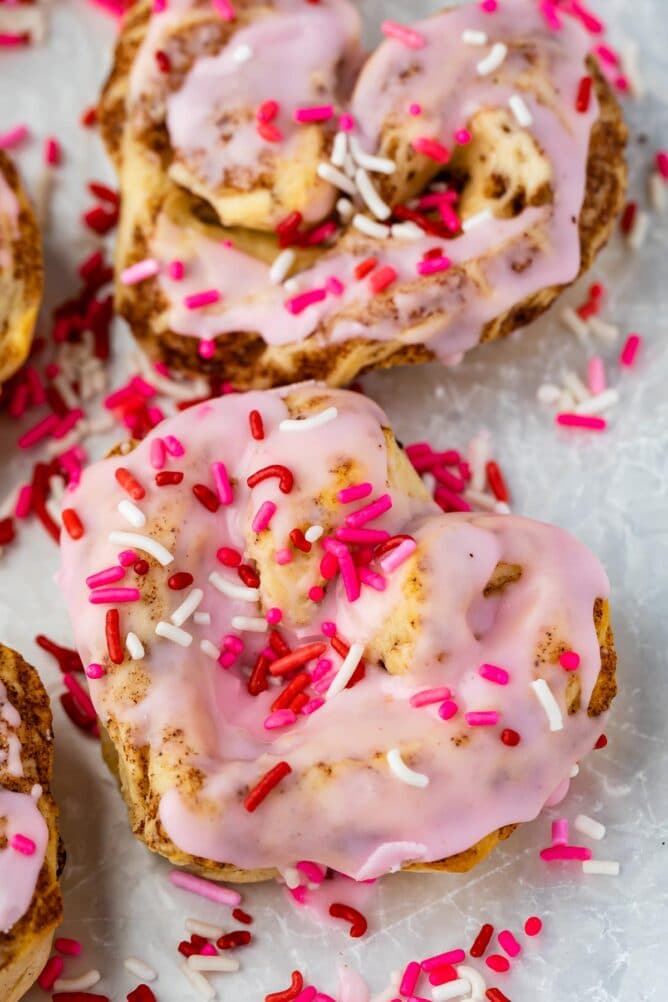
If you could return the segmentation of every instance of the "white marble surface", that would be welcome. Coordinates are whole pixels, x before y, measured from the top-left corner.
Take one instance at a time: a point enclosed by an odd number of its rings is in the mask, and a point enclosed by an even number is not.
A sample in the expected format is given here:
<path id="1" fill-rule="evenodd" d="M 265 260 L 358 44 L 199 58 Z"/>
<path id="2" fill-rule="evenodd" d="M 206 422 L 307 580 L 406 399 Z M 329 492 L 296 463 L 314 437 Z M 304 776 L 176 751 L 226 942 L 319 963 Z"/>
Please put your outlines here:
<path id="1" fill-rule="evenodd" d="M 536 854 L 549 838 L 550 814 L 523 829 L 469 877 L 400 875 L 383 882 L 368 909 L 372 931 L 360 944 L 331 929 L 324 932 L 284 905 L 284 891 L 269 885 L 247 890 L 243 903 L 255 916 L 256 945 L 243 953 L 243 971 L 220 980 L 220 998 L 249 1002 L 288 984 L 291 969 L 301 967 L 322 990 L 333 992 L 340 959 L 362 971 L 375 991 L 387 985 L 388 973 L 412 957 L 467 944 L 483 920 L 515 929 L 533 912 L 545 918 L 545 935 L 527 948 L 511 975 L 494 979 L 515 1002 L 660 1002 L 668 976 L 668 885 L 664 877 L 668 828 L 668 750 L 664 707 L 668 698 L 668 603 L 667 422 L 666 258 L 668 217 L 654 219 L 646 247 L 632 257 L 616 239 L 592 273 L 611 290 L 606 312 L 625 332 L 638 329 L 646 338 L 641 361 L 633 373 L 619 374 L 615 348 L 604 351 L 623 399 L 605 436 L 558 433 L 535 401 L 536 386 L 565 366 L 582 371 L 588 352 L 559 325 L 554 312 L 522 335 L 472 354 L 458 370 L 447 372 L 436 366 L 376 375 L 365 382 L 370 392 L 385 405 L 401 438 L 428 437 L 439 444 L 462 446 L 482 427 L 489 428 L 512 488 L 515 511 L 566 525 L 597 551 L 609 568 L 622 688 L 608 731 L 611 743 L 585 764 L 560 812 L 571 818 L 582 810 L 606 823 L 609 832 L 594 854 L 622 861 L 621 878 L 585 877 L 571 869 L 547 869 Z M 69 970 L 98 966 L 104 977 L 98 989 L 117 1002 L 137 983 L 121 966 L 128 954 L 139 955 L 161 971 L 155 989 L 159 1002 L 180 1002 L 195 997 L 173 962 L 185 914 L 217 921 L 218 909 L 173 891 L 166 881 L 167 867 L 132 840 L 122 804 L 93 744 L 73 729 L 55 702 L 57 764 L 55 784 L 69 856 L 64 882 L 67 934 L 83 939 L 86 956 Z M 40 138 L 52 132 L 64 139 L 66 158 L 54 203 L 54 225 L 46 243 L 51 304 L 70 292 L 74 267 L 91 245 L 77 221 L 84 204 L 83 181 L 112 176 L 95 136 L 78 128 L 79 113 L 93 101 L 108 62 L 114 25 L 81 0 L 57 0 L 48 43 L 43 48 L 15 54 L 0 53 L 0 130 L 25 119 Z M 32 639 L 39 630 L 67 644 L 70 632 L 53 576 L 57 563 L 56 547 L 35 525 L 0 563 L 0 640 L 21 650 L 40 669 L 54 697 L 60 690 L 57 670 Z M 599 10 L 611 24 L 614 43 L 637 39 L 649 95 L 630 105 L 632 192 L 644 196 L 646 168 L 653 148 L 668 145 L 667 68 L 664 0 L 600 0 Z M 16 428 L 0 424 L 3 441 L 2 495 L 26 475 L 27 463 L 14 448 Z M 382 9 L 401 18 L 430 4 L 369 1 L 364 5 L 375 25 Z M 35 141 L 19 153 L 18 160 L 32 182 L 38 171 L 41 144 Z M 120 367 L 131 348 L 120 331 L 116 348 Z M 585 283 L 568 297 L 578 303 Z"/>

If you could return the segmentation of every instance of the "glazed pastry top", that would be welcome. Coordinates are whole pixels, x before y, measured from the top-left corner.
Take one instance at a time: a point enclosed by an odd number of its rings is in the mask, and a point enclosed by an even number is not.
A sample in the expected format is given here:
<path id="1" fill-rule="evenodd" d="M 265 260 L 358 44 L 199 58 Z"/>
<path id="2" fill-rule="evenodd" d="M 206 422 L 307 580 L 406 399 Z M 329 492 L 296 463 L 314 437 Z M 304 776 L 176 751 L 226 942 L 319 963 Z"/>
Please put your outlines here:
<path id="1" fill-rule="evenodd" d="M 0 681 L 0 932 L 8 932 L 27 911 L 33 898 L 40 871 L 44 862 L 49 837 L 47 824 L 37 805 L 42 792 L 39 786 L 34 787 L 32 794 L 17 792 L 11 788 L 11 780 L 23 777 L 22 751 L 18 733 L 21 725 L 21 717 L 8 698 L 6 687 Z"/>
<path id="2" fill-rule="evenodd" d="M 90 466 L 67 501 L 84 529 L 63 537 L 61 583 L 84 664 L 93 663 L 90 695 L 125 760 L 146 763 L 163 830 L 184 852 L 248 869 L 284 867 L 308 858 L 363 880 L 413 861 L 434 861 L 463 851 L 499 827 L 534 818 L 552 797 L 564 794 L 573 766 L 596 742 L 603 722 L 586 713 L 602 664 L 592 609 L 608 592 L 607 578 L 594 556 L 562 530 L 512 516 L 442 515 L 394 442 L 381 409 L 359 394 L 307 384 L 289 390 L 229 396 L 193 407 L 158 427 L 132 451 Z M 252 813 L 244 804 L 263 774 L 284 761 L 292 770 Z M 278 661 L 288 649 L 309 658 L 285 673 Z M 578 652 L 578 671 L 566 671 L 558 661 L 562 651 Z M 504 744 L 508 729 L 518 735 L 519 745 Z M 294 681 L 287 704 L 281 696 Z"/>
<path id="3" fill-rule="evenodd" d="M 12 258 L 12 244 L 17 235 L 18 231 L 19 203 L 15 193 L 8 183 L 0 168 L 0 271 L 6 270 L 10 267 Z"/>

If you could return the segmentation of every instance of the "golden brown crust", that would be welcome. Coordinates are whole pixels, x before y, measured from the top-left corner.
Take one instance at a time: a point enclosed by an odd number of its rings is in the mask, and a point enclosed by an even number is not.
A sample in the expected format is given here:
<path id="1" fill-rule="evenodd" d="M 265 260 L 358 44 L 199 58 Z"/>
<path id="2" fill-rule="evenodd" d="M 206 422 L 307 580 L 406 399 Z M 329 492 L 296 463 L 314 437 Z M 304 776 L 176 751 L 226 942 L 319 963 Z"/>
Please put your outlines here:
<path id="1" fill-rule="evenodd" d="M 10 270 L 5 274 L 0 267 L 0 296 L 2 304 L 0 311 L 0 383 L 4 382 L 23 364 L 29 353 L 43 291 L 43 266 L 41 240 L 39 230 L 32 207 L 22 185 L 16 168 L 7 155 L 0 149 L 0 172 L 18 199 L 19 204 L 18 233 L 11 245 L 12 264 Z"/>
<path id="2" fill-rule="evenodd" d="M 48 825 L 49 838 L 45 859 L 30 908 L 8 933 L 0 933 L 0 997 L 3 1002 L 17 1002 L 33 984 L 48 958 L 55 929 L 62 920 L 62 902 L 58 880 L 63 853 L 58 833 L 58 811 L 50 792 L 53 758 L 52 718 L 48 696 L 35 670 L 26 663 L 20 655 L 8 648 L 0 645 L 0 679 L 6 687 L 9 700 L 21 716 L 21 725 L 18 733 L 22 748 L 23 777 L 3 777 L 3 785 L 12 791 L 29 794 L 35 784 L 40 784 L 44 792 L 39 801 L 39 808 Z"/>

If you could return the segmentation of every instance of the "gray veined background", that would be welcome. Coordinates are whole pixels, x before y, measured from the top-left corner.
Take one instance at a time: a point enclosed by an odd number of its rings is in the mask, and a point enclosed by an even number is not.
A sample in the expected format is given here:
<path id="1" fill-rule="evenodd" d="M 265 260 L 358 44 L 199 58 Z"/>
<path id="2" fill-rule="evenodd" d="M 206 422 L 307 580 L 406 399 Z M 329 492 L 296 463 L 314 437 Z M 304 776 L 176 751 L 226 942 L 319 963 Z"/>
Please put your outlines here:
<path id="1" fill-rule="evenodd" d="M 618 375 L 615 349 L 604 350 L 623 398 L 605 436 L 559 434 L 534 400 L 537 386 L 566 367 L 582 371 L 587 353 L 551 314 L 523 334 L 470 355 L 459 369 L 448 372 L 436 366 L 376 375 L 366 380 L 367 388 L 385 406 L 402 440 L 427 437 L 441 445 L 463 446 L 481 427 L 489 428 L 512 488 L 515 511 L 571 528 L 603 558 L 610 573 L 622 688 L 608 731 L 611 743 L 585 763 L 560 814 L 590 813 L 609 827 L 595 854 L 622 861 L 621 878 L 590 877 L 541 864 L 536 851 L 549 839 L 550 813 L 522 830 L 469 877 L 400 875 L 382 882 L 373 908 L 373 933 L 357 945 L 337 930 L 325 933 L 284 905 L 283 891 L 272 885 L 246 890 L 245 903 L 255 916 L 257 945 L 243 953 L 243 972 L 220 980 L 221 998 L 246 1002 L 284 986 L 296 965 L 324 990 L 333 991 L 339 958 L 362 970 L 375 990 L 385 987 L 388 972 L 412 957 L 467 943 L 483 920 L 516 929 L 534 911 L 545 918 L 544 937 L 527 949 L 505 987 L 515 1002 L 657 1002 L 665 997 L 668 974 L 668 883 L 665 877 L 668 829 L 668 742 L 665 721 L 668 704 L 668 513 L 665 506 L 668 477 L 668 341 L 666 337 L 668 218 L 654 217 L 646 247 L 632 257 L 617 238 L 592 271 L 611 291 L 605 315 L 646 338 L 641 362 L 630 374 Z M 57 774 L 55 783 L 70 860 L 65 874 L 66 931 L 87 945 L 81 968 L 96 965 L 105 977 L 97 989 L 120 1001 L 136 983 L 122 968 L 122 959 L 134 952 L 162 971 L 156 989 L 160 1002 L 182 1002 L 192 993 L 173 964 L 185 914 L 216 920 L 216 906 L 188 900 L 166 884 L 167 867 L 131 839 L 120 800 L 94 746 L 69 725 L 56 702 Z M 77 126 L 80 109 L 93 102 L 109 59 L 114 24 L 81 0 L 55 0 L 48 45 L 19 54 L 0 53 L 0 130 L 26 120 L 40 137 L 56 133 L 65 143 L 66 161 L 57 190 L 47 252 L 51 303 L 68 296 L 76 264 L 92 246 L 77 221 L 85 202 L 83 182 L 91 178 L 113 178 L 97 139 Z M 54 545 L 34 526 L 0 562 L 0 640 L 18 648 L 42 670 L 52 695 L 59 691 L 57 671 L 32 640 L 38 629 L 66 643 L 70 634 L 53 576 L 58 561 Z M 614 45 L 637 40 L 648 96 L 629 104 L 632 193 L 644 195 L 647 163 L 654 148 L 668 145 L 668 68 L 665 0 L 600 0 L 597 11 L 609 22 Z M 26 473 L 26 459 L 15 454 L 15 430 L 3 422 L 2 496 Z M 366 1 L 372 41 L 382 14 L 406 20 L 439 4 Z M 30 180 L 37 176 L 41 143 L 35 142 L 17 158 Z M 129 339 L 118 336 L 119 373 L 130 350 Z M 567 297 L 578 303 L 588 280 Z"/>

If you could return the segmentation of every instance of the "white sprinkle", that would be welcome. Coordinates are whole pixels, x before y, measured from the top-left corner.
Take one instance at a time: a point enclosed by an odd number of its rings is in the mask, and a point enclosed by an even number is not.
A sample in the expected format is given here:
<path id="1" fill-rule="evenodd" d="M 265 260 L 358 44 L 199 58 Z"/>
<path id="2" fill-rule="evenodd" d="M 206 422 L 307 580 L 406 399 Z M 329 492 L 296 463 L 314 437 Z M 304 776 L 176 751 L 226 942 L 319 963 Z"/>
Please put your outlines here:
<path id="1" fill-rule="evenodd" d="M 118 504 L 117 509 L 122 516 L 135 528 L 142 528 L 146 523 L 146 517 L 142 511 L 131 501 L 127 499 L 123 499 Z"/>
<path id="2" fill-rule="evenodd" d="M 221 937 L 224 933 L 224 928 L 193 918 L 187 918 L 185 922 L 185 927 L 187 931 L 203 937 L 210 940 L 215 940 Z"/>
<path id="3" fill-rule="evenodd" d="M 280 422 L 279 429 L 284 432 L 299 432 L 308 431 L 322 426 L 329 423 L 337 418 L 338 412 L 337 407 L 330 407 L 317 414 L 304 419 L 286 419 Z"/>
<path id="4" fill-rule="evenodd" d="M 464 233 L 468 232 L 472 229 L 481 224 L 488 221 L 494 217 L 490 209 L 485 209 L 462 222 L 462 230 Z"/>
<path id="5" fill-rule="evenodd" d="M 564 387 L 570 391 L 576 403 L 581 403 L 588 400 L 591 396 L 590 392 L 578 375 L 571 370 L 564 370 L 562 373 L 562 379 Z"/>
<path id="6" fill-rule="evenodd" d="M 486 33 L 482 31 L 470 29 L 467 29 L 462 32 L 462 40 L 465 44 L 479 46 L 487 45 L 488 37 Z"/>
<path id="7" fill-rule="evenodd" d="M 597 841 L 603 839 L 606 833 L 606 829 L 604 825 L 592 818 L 583 814 L 579 814 L 574 821 L 574 826 L 576 830 L 589 837 Z"/>
<path id="8" fill-rule="evenodd" d="M 209 575 L 209 581 L 215 588 L 228 597 L 250 602 L 257 602 L 260 598 L 260 590 L 257 588 L 251 588 L 242 584 L 238 584 L 225 578 L 219 572 L 215 571 Z"/>
<path id="9" fill-rule="evenodd" d="M 324 534 L 324 528 L 319 525 L 313 525 L 308 528 L 304 534 L 306 540 L 311 543 L 317 542 Z"/>
<path id="10" fill-rule="evenodd" d="M 239 961 L 232 957 L 223 955 L 215 956 L 211 956 L 194 954 L 188 958 L 187 963 L 192 970 L 222 973 L 238 972 L 240 966 Z"/>
<path id="11" fill-rule="evenodd" d="M 518 94 L 513 94 L 509 99 L 508 103 L 513 114 L 519 125 L 524 128 L 530 127 L 533 122 L 532 114 L 522 96 Z"/>
<path id="12" fill-rule="evenodd" d="M 299 871 L 294 867 L 290 867 L 288 866 L 281 870 L 281 875 L 288 889 L 294 890 L 301 885 L 301 876 Z"/>
<path id="13" fill-rule="evenodd" d="M 570 391 L 568 390 L 563 390 L 560 395 L 557 405 L 559 411 L 564 412 L 569 412 L 573 410 L 575 406 L 575 401 Z"/>
<path id="14" fill-rule="evenodd" d="M 396 163 L 391 159 L 370 154 L 364 151 L 357 137 L 351 136 L 350 141 L 351 151 L 353 158 L 357 165 L 372 173 L 381 173 L 387 175 L 395 174 L 396 168 Z"/>
<path id="15" fill-rule="evenodd" d="M 552 691 L 545 679 L 540 678 L 532 682 L 531 686 L 543 709 L 548 719 L 550 731 L 555 732 L 563 729 L 563 720 L 561 711 Z"/>
<path id="16" fill-rule="evenodd" d="M 359 193 L 369 209 L 378 220 L 387 220 L 391 215 L 392 210 L 383 200 L 379 194 L 365 169 L 361 167 L 355 172 L 355 179 Z"/>
<path id="17" fill-rule="evenodd" d="M 330 159 L 333 166 L 340 168 L 344 166 L 348 149 L 348 141 L 347 134 L 342 131 L 338 131 L 335 136 L 332 147 L 332 151 Z"/>
<path id="18" fill-rule="evenodd" d="M 409 768 L 403 760 L 399 748 L 394 748 L 387 752 L 388 765 L 395 776 L 403 782 L 414 787 L 425 788 L 430 782 L 429 777 L 424 774 L 419 773 Z"/>
<path id="19" fill-rule="evenodd" d="M 592 334 L 607 344 L 612 345 L 618 341 L 620 332 L 618 327 L 602 320 L 596 316 L 592 316 L 588 322 Z"/>
<path id="20" fill-rule="evenodd" d="M 511 513 L 510 506 L 506 502 L 498 501 L 495 505 L 494 510 L 497 514 L 506 515 Z"/>
<path id="21" fill-rule="evenodd" d="M 618 861 L 608 861 L 591 859 L 582 861 L 582 870 L 584 874 L 599 875 L 618 876 L 620 871 L 620 865 Z"/>
<path id="22" fill-rule="evenodd" d="M 602 413 L 618 404 L 619 400 L 619 393 L 615 388 L 610 388 L 594 396 L 583 402 L 576 405 L 574 409 L 575 413 L 587 415 L 596 415 Z"/>
<path id="23" fill-rule="evenodd" d="M 627 238 L 627 243 L 630 249 L 635 251 L 641 248 L 644 244 L 649 231 L 650 220 L 647 212 L 639 211 L 636 215 L 633 226 Z"/>
<path id="24" fill-rule="evenodd" d="M 108 536 L 109 542 L 129 548 L 135 548 L 147 553 L 158 561 L 162 566 L 166 566 L 173 562 L 174 556 L 160 543 L 156 540 L 148 536 L 142 534 L 122 531 L 113 531 Z"/>
<path id="25" fill-rule="evenodd" d="M 349 151 L 346 155 L 344 166 L 344 171 L 349 177 L 354 178 L 356 170 L 356 165 L 354 161 L 350 152 Z"/>
<path id="26" fill-rule="evenodd" d="M 559 387 L 553 384 L 544 383 L 539 386 L 536 395 L 537 400 L 542 404 L 549 405 L 555 405 L 558 401 L 561 395 L 561 391 Z"/>
<path id="27" fill-rule="evenodd" d="M 292 277 L 285 282 L 283 287 L 288 294 L 294 295 L 301 291 L 301 287 L 299 281 L 296 277 Z"/>
<path id="28" fill-rule="evenodd" d="M 496 498 L 492 495 L 469 487 L 463 494 L 464 499 L 474 506 L 485 511 L 496 512 Z"/>
<path id="29" fill-rule="evenodd" d="M 124 960 L 124 967 L 131 973 L 143 981 L 148 982 L 154 981 L 157 977 L 157 972 L 142 960 L 135 957 L 129 957 Z"/>
<path id="30" fill-rule="evenodd" d="M 353 226 L 359 231 L 368 236 L 379 239 L 385 239 L 389 236 L 391 231 L 389 226 L 377 222 L 362 214 L 358 213 L 353 220 Z"/>
<path id="31" fill-rule="evenodd" d="M 471 991 L 471 985 L 469 979 L 459 978 L 458 979 L 433 988 L 431 994 L 433 1002 L 446 1002 L 451 999 L 460 998 Z"/>
<path id="32" fill-rule="evenodd" d="M 355 211 L 353 203 L 348 198 L 340 198 L 336 204 L 336 209 L 343 221 L 349 221 L 353 216 Z"/>
<path id="33" fill-rule="evenodd" d="M 169 640 L 185 648 L 189 647 L 193 639 L 191 634 L 167 622 L 162 621 L 157 624 L 154 632 L 159 636 Z"/>
<path id="34" fill-rule="evenodd" d="M 488 55 L 477 64 L 477 72 L 479 76 L 486 76 L 490 74 L 500 67 L 506 58 L 507 52 L 507 46 L 503 43 L 497 42 L 492 47 Z"/>
<path id="35" fill-rule="evenodd" d="M 269 273 L 269 277 L 272 284 L 277 285 L 281 285 L 287 277 L 296 259 L 295 251 L 290 248 L 287 248 L 277 255 L 272 264 Z"/>
<path id="36" fill-rule="evenodd" d="M 482 491 L 486 483 L 486 464 L 491 457 L 490 438 L 488 431 L 483 428 L 469 443 L 467 449 L 467 458 L 471 468 L 471 485 L 474 490 Z"/>
<path id="37" fill-rule="evenodd" d="M 484 1002 L 484 998 L 486 989 L 486 985 L 485 981 L 479 972 L 475 969 L 466 965 L 461 964 L 456 966 L 456 970 L 460 975 L 468 980 L 471 986 L 472 998 L 475 1002 Z"/>
<path id="38" fill-rule="evenodd" d="M 48 513 L 56 524 L 62 525 L 61 512 L 61 501 L 52 498 L 49 498 L 46 502 L 46 508 Z"/>
<path id="39" fill-rule="evenodd" d="M 231 53 L 233 59 L 236 63 L 240 64 L 250 60 L 253 56 L 253 51 L 249 45 L 244 43 L 237 46 Z"/>
<path id="40" fill-rule="evenodd" d="M 231 624 L 232 628 L 241 631 L 262 633 L 268 631 L 268 622 L 262 617 L 234 616 L 231 620 Z"/>
<path id="41" fill-rule="evenodd" d="M 174 611 L 170 617 L 171 622 L 178 627 L 183 625 L 197 609 L 203 598 L 203 591 L 198 588 L 193 588 L 188 594 L 180 605 Z"/>
<path id="42" fill-rule="evenodd" d="M 393 224 L 391 228 L 391 234 L 393 238 L 411 241 L 421 239 L 424 234 L 421 228 L 411 221 L 400 222 Z"/>
<path id="43" fill-rule="evenodd" d="M 344 659 L 326 694 L 326 699 L 328 700 L 341 693 L 345 688 L 358 666 L 363 654 L 364 646 L 359 643 L 353 643 L 350 647 L 348 653 Z"/>
<path id="44" fill-rule="evenodd" d="M 563 324 L 568 330 L 582 340 L 586 340 L 589 333 L 589 327 L 571 307 L 566 307 L 561 311 L 560 318 Z"/>
<path id="45" fill-rule="evenodd" d="M 180 965 L 183 973 L 190 982 L 193 987 L 204 999 L 211 1000 L 215 998 L 216 994 L 215 990 L 208 980 L 199 972 L 190 967 L 187 961 Z"/>
<path id="46" fill-rule="evenodd" d="M 193 618 L 195 623 L 198 625 L 210 625 L 211 621 L 211 613 L 204 611 L 196 611 Z"/>
<path id="47" fill-rule="evenodd" d="M 212 642 L 207 639 L 200 640 L 200 650 L 207 656 L 214 660 L 218 659 L 220 652 Z"/>
<path id="48" fill-rule="evenodd" d="M 158 374 L 144 354 L 137 353 L 133 356 L 133 360 L 140 372 L 158 389 L 165 395 L 180 401 L 192 400 L 194 396 L 206 396 L 209 392 L 208 384 L 202 379 L 180 383 Z"/>
<path id="49" fill-rule="evenodd" d="M 579 764 L 575 763 L 572 768 L 570 773 L 570 777 L 569 778 L 573 779 L 577 777 L 579 775 L 580 769 Z"/>
<path id="50" fill-rule="evenodd" d="M 654 211 L 660 214 L 665 213 L 667 201 L 666 194 L 666 182 L 662 176 L 658 171 L 654 171 L 650 175 L 648 182 L 648 193 L 651 206 Z"/>
<path id="51" fill-rule="evenodd" d="M 126 647 L 131 659 L 136 661 L 144 658 L 145 654 L 144 646 L 138 636 L 133 632 L 128 632 L 126 639 Z"/>
<path id="52" fill-rule="evenodd" d="M 75 978 L 60 978 L 55 981 L 53 988 L 56 992 L 68 992 L 85 991 L 98 983 L 101 979 L 100 973 L 96 969 L 92 969 Z"/>
<path id="53" fill-rule="evenodd" d="M 622 62 L 621 69 L 629 84 L 630 91 L 634 98 L 638 99 L 644 96 L 646 90 L 644 82 L 641 77 L 638 65 L 638 58 L 639 48 L 637 42 L 633 41 L 629 41 L 625 45 L 622 52 Z"/>
<path id="54" fill-rule="evenodd" d="M 322 162 L 318 165 L 317 172 L 318 176 L 330 184 L 351 196 L 357 195 L 357 189 L 353 180 L 340 170 L 331 164 Z"/>

